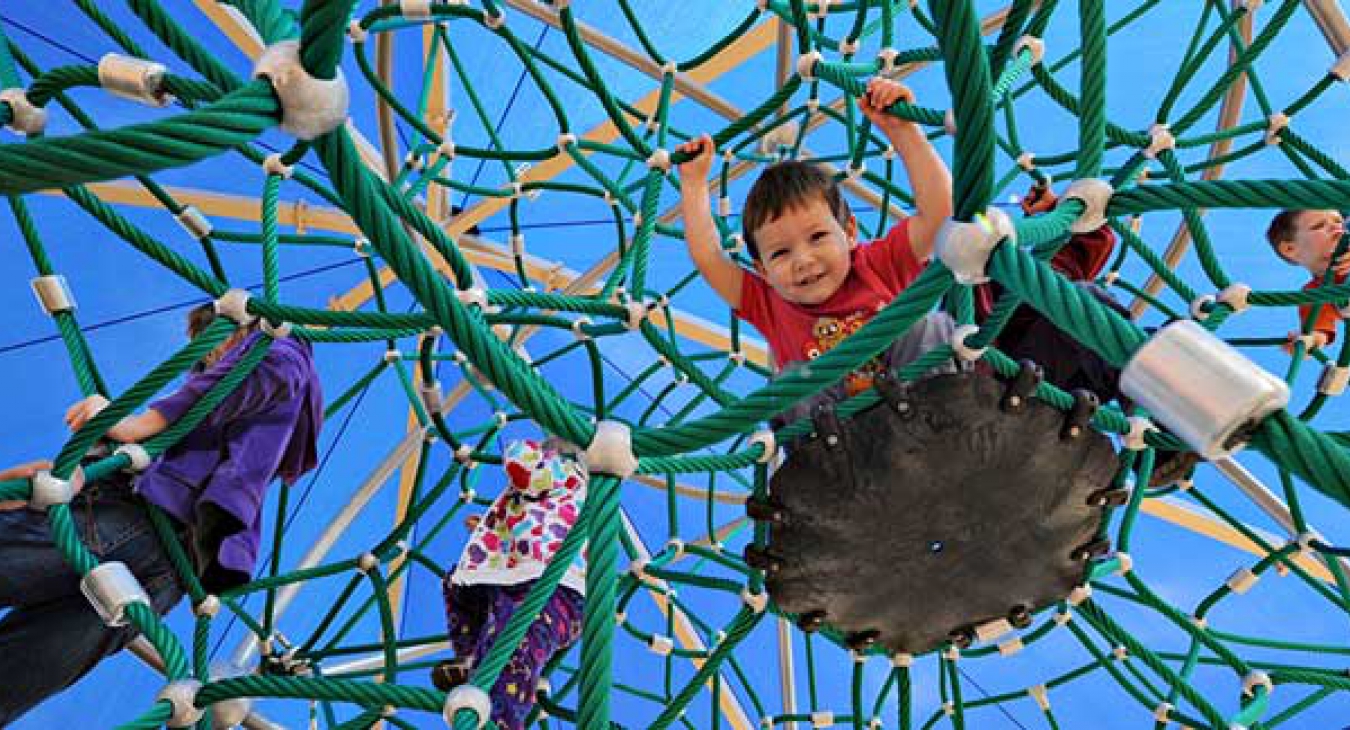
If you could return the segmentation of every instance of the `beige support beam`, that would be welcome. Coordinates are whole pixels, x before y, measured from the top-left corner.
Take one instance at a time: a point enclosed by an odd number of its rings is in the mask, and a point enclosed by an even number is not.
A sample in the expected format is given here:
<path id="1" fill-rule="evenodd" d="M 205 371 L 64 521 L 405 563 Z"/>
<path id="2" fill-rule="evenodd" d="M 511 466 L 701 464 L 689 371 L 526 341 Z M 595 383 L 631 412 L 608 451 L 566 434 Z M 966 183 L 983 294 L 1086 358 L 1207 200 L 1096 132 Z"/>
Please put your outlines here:
<path id="1" fill-rule="evenodd" d="M 1203 514 L 1181 501 L 1170 498 L 1144 500 L 1141 505 L 1142 512 L 1260 558 L 1268 554 L 1257 544 L 1237 530 L 1218 520 Z M 1314 577 L 1330 584 L 1334 584 L 1334 578 L 1325 566 L 1304 556 L 1296 555 L 1291 560 Z M 1286 541 L 1276 536 L 1267 536 L 1270 544 L 1281 545 Z"/>

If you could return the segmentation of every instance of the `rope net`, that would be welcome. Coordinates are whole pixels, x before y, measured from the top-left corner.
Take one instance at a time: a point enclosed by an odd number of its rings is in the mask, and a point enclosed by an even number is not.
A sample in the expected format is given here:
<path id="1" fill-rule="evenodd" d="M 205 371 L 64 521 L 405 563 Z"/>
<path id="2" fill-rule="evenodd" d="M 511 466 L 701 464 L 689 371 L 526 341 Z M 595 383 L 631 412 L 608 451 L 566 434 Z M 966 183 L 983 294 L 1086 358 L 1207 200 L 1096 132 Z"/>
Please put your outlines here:
<path id="1" fill-rule="evenodd" d="M 569 5 L 309 2 L 293 13 L 272 0 L 230 0 L 209 10 L 224 27 L 252 27 L 265 46 L 295 38 L 307 73 L 328 80 L 340 62 L 352 86 L 370 89 L 406 134 L 389 161 L 346 126 L 271 153 L 258 138 L 281 122 L 283 108 L 270 83 L 214 56 L 156 0 L 130 0 L 125 23 L 82 0 L 74 4 L 126 56 L 147 57 L 150 42 L 175 54 L 142 97 L 176 103 L 145 122 L 101 130 L 77 101 L 101 80 L 94 65 L 37 66 L 28 37 L 0 44 L 0 86 L 25 92 L 0 102 L 0 121 L 31 133 L 0 146 L 0 183 L 39 278 L 58 275 L 58 222 L 30 215 L 30 192 L 58 191 L 169 278 L 216 298 L 245 279 L 228 264 L 261 258 L 262 283 L 247 310 L 352 359 L 386 348 L 328 403 L 330 424 L 355 408 L 373 384 L 392 379 L 414 422 L 372 481 L 407 463 L 406 499 L 396 514 L 365 515 L 381 534 L 361 550 L 284 565 L 280 553 L 301 500 L 277 486 L 265 517 L 273 553 L 249 586 L 212 598 L 190 579 L 196 631 L 178 637 L 141 603 L 126 612 L 162 658 L 167 680 L 201 680 L 194 704 L 225 716 L 245 699 L 284 698 L 253 710 L 303 713 L 327 727 L 430 726 L 446 695 L 428 688 L 426 669 L 444 656 L 444 630 L 408 631 L 395 609 L 408 582 L 433 586 L 458 550 L 459 520 L 500 490 L 500 437 L 524 420 L 578 444 L 591 444 L 599 420 L 629 423 L 635 474 L 594 472 L 583 516 L 555 562 L 471 680 L 487 689 L 586 539 L 589 564 L 584 641 L 551 664 L 535 716 L 540 727 L 988 727 L 1011 715 L 1057 728 L 1056 703 L 1094 701 L 1109 684 L 1113 716 L 1195 727 L 1296 727 L 1347 688 L 1344 644 L 1288 640 L 1275 622 L 1233 632 L 1221 617 L 1258 579 L 1283 574 L 1282 616 L 1347 612 L 1350 589 L 1337 549 L 1316 533 L 1301 504 L 1311 499 L 1349 504 L 1350 468 L 1343 437 L 1316 425 L 1350 364 L 1348 341 L 1310 355 L 1327 369 L 1315 389 L 1301 342 L 1283 373 L 1297 398 L 1254 428 L 1247 454 L 1263 454 L 1280 483 L 1289 515 L 1280 535 L 1247 526 L 1227 481 L 1144 489 L 1157 451 L 1185 448 L 1176 438 L 1152 429 L 1139 449 L 1121 449 L 1116 486 L 1131 490 L 1109 521 L 1113 552 L 1090 563 L 1086 586 L 1021 629 L 917 658 L 848 651 L 833 633 L 801 634 L 764 602 L 763 576 L 739 557 L 767 529 L 744 518 L 744 501 L 765 489 L 769 441 L 754 436 L 768 417 L 862 365 L 942 299 L 962 323 L 972 322 L 971 295 L 939 261 L 871 322 L 800 374 L 769 381 L 764 348 L 721 310 L 722 327 L 680 311 L 702 285 L 685 262 L 674 276 L 662 251 L 681 252 L 672 149 L 716 118 L 718 227 L 743 264 L 732 193 L 764 163 L 797 155 L 833 165 L 867 232 L 884 232 L 911 199 L 894 155 L 850 101 L 872 74 L 945 80 L 948 91 L 893 108 L 951 151 L 957 218 L 965 221 L 1036 180 L 1105 178 L 1115 187 L 1106 213 L 1123 244 L 1100 283 L 1135 301 L 1133 323 L 1083 296 L 1045 265 L 1084 209 L 1072 199 L 1047 216 L 1017 220 L 1017 244 L 997 247 L 988 271 L 1009 293 L 967 346 L 986 347 L 1017 303 L 1027 301 L 1116 365 L 1123 365 L 1164 319 L 1190 317 L 1239 347 L 1278 352 L 1286 337 L 1231 337 L 1247 306 L 1289 316 L 1300 303 L 1345 303 L 1350 287 L 1332 282 L 1308 291 L 1240 291 L 1208 228 L 1207 209 L 1346 208 L 1347 171 L 1300 131 L 1299 114 L 1322 103 L 1348 73 L 1342 61 L 1290 99 L 1266 95 L 1258 62 L 1287 28 L 1310 22 L 1301 1 L 1204 3 L 1193 28 L 1166 29 L 1185 49 L 1174 78 L 1151 92 L 1156 127 L 1122 127 L 1105 118 L 1110 38 L 1156 20 L 1160 0 L 1107 10 L 1103 1 L 1015 3 L 982 19 L 971 1 L 758 2 L 688 59 L 670 56 L 645 9 L 617 0 L 632 48 L 600 37 Z M 221 321 L 127 389 L 109 389 L 73 306 L 49 306 L 82 393 L 115 396 L 112 406 L 67 441 L 52 472 L 65 479 L 100 434 L 175 378 L 233 329 Z M 1143 513 L 1171 516 L 1245 550 L 1233 576 L 1181 600 L 1149 582 L 1150 564 L 1129 558 Z M 155 178 L 173 166 L 209 167 L 222 154 L 259 166 L 261 221 L 219 227 Z M 461 49 L 491 41 L 533 87 L 553 128 L 520 142 L 491 118 L 507 88 L 474 86 Z M 583 273 L 550 261 L 548 228 L 529 233 L 534 198 L 608 211 L 614 243 Z M 352 247 L 371 285 L 326 307 L 288 299 L 286 270 L 299 271 L 321 247 Z M 740 110 L 701 86 L 777 35 L 788 50 L 777 85 Z M 120 178 L 184 224 L 198 248 L 172 247 L 137 225 L 97 182 Z M 396 93 L 376 56 L 381 36 L 421 37 L 430 51 L 418 94 Z M 1021 143 L 1029 106 L 1068 120 L 1078 134 L 1035 154 Z M 60 551 L 82 575 L 98 564 L 76 533 L 67 506 L 48 510 Z M 1225 166 L 1262 156 L 1286 159 L 1298 179 L 1218 181 Z M 156 456 L 199 421 L 261 357 L 265 341 L 237 375 L 146 449 Z M 223 633 L 236 624 L 252 638 L 236 677 L 210 665 Z M 611 53 L 649 75 L 632 94 L 613 88 Z M 1075 29 L 1078 44 L 1041 55 L 1035 40 L 1055 24 Z M 137 717 L 125 727 L 155 727 L 170 718 L 170 703 L 146 697 Z M 1113 405 L 1093 416 L 1096 429 L 1123 437 L 1133 424 Z M 617 391 L 607 369 L 623 353 L 640 353 L 640 366 Z M 1172 240 L 1140 223 L 1159 210 L 1181 217 Z M 301 616 L 284 612 L 299 589 L 328 591 Z M 466 232 L 496 213 L 506 246 Z M 469 729 L 484 721 L 471 709 L 450 707 L 448 724 Z M 1066 412 L 1074 399 L 1044 382 L 1036 396 Z M 552 53 L 534 39 L 546 23 L 567 42 Z M 452 114 L 437 90 L 448 78 L 465 104 Z M 86 470 L 91 480 L 130 463 L 120 454 Z M 1018 367 L 992 347 L 982 357 L 1006 376 Z M 47 136 L 31 120 L 43 108 L 64 133 Z M 0 484 L 0 497 L 27 499 L 28 482 Z M 457 216 L 446 201 L 454 193 L 479 201 Z M 878 401 L 869 392 L 844 407 L 855 412 Z M 589 113 L 558 92 L 588 98 Z"/>

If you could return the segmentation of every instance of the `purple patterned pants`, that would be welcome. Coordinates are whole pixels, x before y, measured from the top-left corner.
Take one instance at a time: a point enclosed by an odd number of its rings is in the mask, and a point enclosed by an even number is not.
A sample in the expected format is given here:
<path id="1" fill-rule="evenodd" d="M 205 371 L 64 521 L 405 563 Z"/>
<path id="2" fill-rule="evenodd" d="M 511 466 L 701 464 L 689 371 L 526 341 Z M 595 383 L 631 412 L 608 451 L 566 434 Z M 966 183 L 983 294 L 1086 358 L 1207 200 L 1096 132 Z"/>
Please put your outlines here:
<path id="1" fill-rule="evenodd" d="M 493 709 L 491 718 L 501 730 L 523 730 L 534 701 L 535 690 L 544 667 L 555 654 L 565 651 L 580 638 L 583 612 L 583 598 L 576 590 L 559 585 L 531 626 L 490 692 Z M 515 585 L 451 585 L 448 575 L 443 585 L 449 640 L 457 657 L 475 664 L 487 655 L 518 606 L 525 600 L 534 581 Z"/>

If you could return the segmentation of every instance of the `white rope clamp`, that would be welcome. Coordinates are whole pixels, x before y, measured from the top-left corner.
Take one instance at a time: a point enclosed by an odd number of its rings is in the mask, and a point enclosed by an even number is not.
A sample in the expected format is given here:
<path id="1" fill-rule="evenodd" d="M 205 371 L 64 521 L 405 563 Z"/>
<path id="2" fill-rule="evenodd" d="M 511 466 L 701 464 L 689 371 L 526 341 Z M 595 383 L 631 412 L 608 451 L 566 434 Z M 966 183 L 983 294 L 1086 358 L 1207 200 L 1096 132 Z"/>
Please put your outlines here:
<path id="1" fill-rule="evenodd" d="M 822 54 L 818 51 L 812 51 L 809 53 L 801 54 L 796 61 L 796 70 L 798 75 L 804 80 L 809 81 L 815 78 L 814 74 L 816 65 L 824 60 Z"/>
<path id="2" fill-rule="evenodd" d="M 198 603 L 192 609 L 195 616 L 213 618 L 218 614 L 221 607 L 220 599 L 216 595 L 208 594 Z"/>
<path id="3" fill-rule="evenodd" d="M 487 295 L 485 289 L 478 287 L 458 290 L 455 293 L 456 298 L 465 306 L 473 305 L 486 312 L 489 308 Z"/>
<path id="4" fill-rule="evenodd" d="M 245 289 L 230 289 L 213 303 L 217 315 L 229 319 L 240 326 L 249 326 L 258 318 L 250 313 L 246 310 L 251 296 Z"/>
<path id="5" fill-rule="evenodd" d="M 1209 318 L 1210 314 L 1210 310 L 1217 301 L 1217 296 L 1210 294 L 1206 294 L 1197 297 L 1189 304 L 1189 312 L 1192 318 L 1197 321 L 1203 321 Z"/>
<path id="6" fill-rule="evenodd" d="M 1260 671 L 1252 671 L 1244 677 L 1242 682 L 1243 694 L 1248 696 L 1253 695 L 1257 687 L 1265 687 L 1268 696 L 1274 692 L 1274 684 L 1268 674 Z"/>
<path id="7" fill-rule="evenodd" d="M 1123 577 L 1131 572 L 1133 568 L 1133 560 L 1130 554 L 1125 552 L 1117 552 L 1114 556 L 1118 565 L 1115 575 Z"/>
<path id="8" fill-rule="evenodd" d="M 72 311 L 76 309 L 75 299 L 64 276 L 60 275 L 48 275 L 34 278 L 30 282 L 31 288 L 43 309 L 49 316 L 62 312 Z"/>
<path id="9" fill-rule="evenodd" d="M 1144 149 L 1143 154 L 1150 159 L 1155 159 L 1161 151 L 1174 149 L 1176 144 L 1175 138 L 1171 133 L 1167 124 L 1156 123 L 1149 128 L 1150 144 Z"/>
<path id="10" fill-rule="evenodd" d="M 379 566 L 380 562 L 379 558 L 371 552 L 365 552 L 357 558 L 356 570 L 363 574 L 369 574 Z"/>
<path id="11" fill-rule="evenodd" d="M 1000 618 L 980 624 L 975 627 L 975 634 L 977 639 L 982 642 L 992 642 L 1012 631 L 1014 626 L 1005 618 Z"/>
<path id="12" fill-rule="evenodd" d="M 1031 53 L 1031 65 L 1034 66 L 1038 65 L 1042 62 L 1045 51 L 1045 45 L 1043 39 L 1030 35 L 1023 35 L 1016 42 L 1013 48 L 1013 53 L 1014 57 L 1019 56 L 1023 50 L 1027 51 Z"/>
<path id="13" fill-rule="evenodd" d="M 253 73 L 253 78 L 267 78 L 272 85 L 282 107 L 281 128 L 301 140 L 312 140 L 334 130 L 346 121 L 349 102 L 349 88 L 340 70 L 335 68 L 333 78 L 324 80 L 311 76 L 301 65 L 298 40 L 290 40 L 276 43 L 268 47 L 259 58 Z"/>
<path id="14" fill-rule="evenodd" d="M 1084 206 L 1084 210 L 1070 227 L 1071 232 L 1077 234 L 1090 233 L 1099 229 L 1106 224 L 1106 212 L 1115 188 L 1106 180 L 1092 178 L 1073 181 L 1066 190 L 1063 197 L 1067 200 L 1079 200 Z"/>
<path id="15" fill-rule="evenodd" d="M 625 325 L 627 329 L 631 331 L 639 329 L 642 323 L 646 318 L 649 310 L 646 304 L 639 301 L 633 300 L 628 302 L 624 305 L 626 312 Z"/>
<path id="16" fill-rule="evenodd" d="M 368 39 L 368 32 L 361 24 L 360 19 L 354 19 L 348 24 L 347 35 L 351 42 L 355 44 L 364 44 Z"/>
<path id="17" fill-rule="evenodd" d="M 763 454 L 757 459 L 757 463 L 768 463 L 774 458 L 776 451 L 776 438 L 773 431 L 768 429 L 758 431 L 751 435 L 747 440 L 747 445 L 752 446 L 758 444 L 763 447 Z"/>
<path id="18" fill-rule="evenodd" d="M 1014 637 L 1008 641 L 997 644 L 997 649 L 1000 655 L 1006 657 L 1011 656 L 1019 652 L 1024 648 L 1024 644 L 1020 638 Z"/>
<path id="19" fill-rule="evenodd" d="M 189 727 L 196 724 L 204 715 L 204 710 L 196 707 L 194 703 L 196 695 L 202 686 L 201 682 L 193 679 L 181 679 L 166 684 L 156 696 L 155 700 L 168 702 L 171 708 L 171 716 L 165 722 L 166 726 L 172 728 Z"/>
<path id="20" fill-rule="evenodd" d="M 982 358 L 987 351 L 987 347 L 977 348 L 970 347 L 965 340 L 979 331 L 978 325 L 966 324 L 955 328 L 951 337 L 950 344 L 955 354 L 963 360 L 969 362 L 973 362 Z"/>
<path id="21" fill-rule="evenodd" d="M 1266 145 L 1271 146 L 1280 144 L 1282 140 L 1279 133 L 1289 126 L 1290 118 L 1282 112 L 1278 112 L 1269 116 L 1267 128 L 1264 139 Z"/>
<path id="22" fill-rule="evenodd" d="M 1132 416 L 1127 418 L 1131 428 L 1122 438 L 1122 443 L 1125 448 L 1132 451 L 1139 451 L 1149 447 L 1145 440 L 1148 432 L 1158 430 L 1148 418 L 1140 416 Z"/>
<path id="23" fill-rule="evenodd" d="M 1343 82 L 1350 80 L 1350 50 L 1341 54 L 1329 69 L 1328 73 Z"/>
<path id="24" fill-rule="evenodd" d="M 1350 367 L 1340 367 L 1334 362 L 1327 362 L 1317 384 L 1317 392 L 1332 396 L 1342 395 L 1350 381 Z"/>
<path id="25" fill-rule="evenodd" d="M 621 478 L 627 478 L 637 471 L 638 461 L 632 450 L 631 431 L 626 424 L 611 420 L 602 420 L 596 424 L 596 431 L 590 444 L 582 455 L 581 460 L 590 474 L 606 474 Z"/>
<path id="26" fill-rule="evenodd" d="M 292 323 L 283 321 L 275 325 L 266 317 L 259 317 L 259 326 L 260 330 L 273 339 L 283 339 L 291 335 L 293 328 Z"/>
<path id="27" fill-rule="evenodd" d="M 1233 573 L 1226 581 L 1226 585 L 1233 593 L 1241 595 L 1249 591 L 1253 585 L 1257 582 L 1258 576 L 1248 568 L 1242 567 Z"/>
<path id="28" fill-rule="evenodd" d="M 443 716 L 448 727 L 455 727 L 455 715 L 461 710 L 466 710 L 474 712 L 478 719 L 476 728 L 480 729 L 487 726 L 491 716 L 492 704 L 489 695 L 480 688 L 471 684 L 465 684 L 453 688 L 447 695 L 443 710 Z"/>
<path id="29" fill-rule="evenodd" d="M 399 0 L 398 4 L 400 13 L 404 18 L 411 19 L 426 19 L 431 17 L 431 0 Z"/>
<path id="30" fill-rule="evenodd" d="M 1241 283 L 1233 283 L 1217 294 L 1217 301 L 1230 307 L 1234 313 L 1240 313 L 1250 308 L 1249 298 L 1252 292 L 1251 286 Z"/>
<path id="31" fill-rule="evenodd" d="M 653 634 L 650 639 L 648 645 L 649 650 L 660 656 L 668 656 L 674 648 L 674 642 L 670 637 L 657 634 Z"/>
<path id="32" fill-rule="evenodd" d="M 966 222 L 949 218 L 938 231 L 935 247 L 936 255 L 952 272 L 959 283 L 973 285 L 990 281 L 986 271 L 990 256 L 995 247 L 1005 240 L 1016 241 L 1016 229 L 1008 215 L 999 208 L 989 208 L 982 214 L 976 214 L 974 221 Z"/>
<path id="33" fill-rule="evenodd" d="M 126 625 L 126 610 L 131 604 L 140 603 L 149 607 L 152 601 L 139 582 L 123 562 L 106 562 L 98 565 L 82 578 L 80 584 L 81 591 L 107 626 L 118 627 Z"/>
<path id="34" fill-rule="evenodd" d="M 165 91 L 164 84 L 167 68 L 162 64 L 139 58 L 109 52 L 100 59 L 97 69 L 100 86 L 106 91 L 119 97 L 154 107 L 164 107 L 172 100 L 172 96 Z"/>
<path id="35" fill-rule="evenodd" d="M 209 237 L 213 230 L 212 225 L 196 206 L 187 205 L 174 217 L 180 226 L 192 237 L 199 240 Z"/>
<path id="36" fill-rule="evenodd" d="M 489 29 L 495 31 L 500 30 L 506 23 L 506 14 L 499 12 L 494 14 L 490 13 L 485 13 L 484 18 L 484 25 Z"/>
<path id="37" fill-rule="evenodd" d="M 1043 684 L 1039 684 L 1028 688 L 1027 692 L 1036 702 L 1043 711 L 1049 710 L 1050 704 L 1048 697 L 1048 688 Z"/>
<path id="38" fill-rule="evenodd" d="M 28 507 L 34 511 L 44 512 L 51 506 L 59 504 L 68 504 L 80 490 L 84 483 L 85 477 L 82 469 L 77 467 L 68 479 L 59 479 L 46 470 L 37 471 L 29 480 L 31 491 Z"/>
<path id="39" fill-rule="evenodd" d="M 669 171 L 671 164 L 670 154 L 666 149 L 658 148 L 646 159 L 646 164 L 649 169 L 659 169 L 663 171 Z"/>
<path id="40" fill-rule="evenodd" d="M 833 711 L 817 711 L 810 714 L 810 721 L 813 728 L 823 728 L 832 727 L 835 723 Z"/>
<path id="41" fill-rule="evenodd" d="M 119 446 L 114 453 L 120 455 L 126 455 L 129 460 L 129 464 L 128 468 L 134 472 L 138 473 L 142 472 L 149 467 L 152 462 L 152 458 L 143 445 L 138 443 L 127 443 Z"/>
<path id="42" fill-rule="evenodd" d="M 851 56 L 857 53 L 860 48 L 860 44 L 858 39 L 850 37 L 843 40 L 839 45 L 839 51 L 842 55 Z"/>
<path id="43" fill-rule="evenodd" d="M 282 158 L 280 153 L 273 153 L 265 158 L 262 168 L 267 175 L 276 175 L 284 179 L 289 179 L 293 176 L 294 167 L 282 162 Z"/>
<path id="44" fill-rule="evenodd" d="M 742 590 L 740 596 L 744 604 L 756 614 L 763 613 L 767 606 L 768 600 L 768 594 L 764 590 L 757 593 L 751 593 L 747 588 Z"/>
<path id="45" fill-rule="evenodd" d="M 1016 158 L 1016 164 L 1023 170 L 1029 172 L 1036 169 L 1035 160 L 1035 153 L 1028 151 L 1024 151 Z"/>
<path id="46" fill-rule="evenodd" d="M 1175 707 L 1171 704 L 1166 702 L 1162 702 L 1154 709 L 1154 718 L 1157 722 L 1164 723 L 1169 723 L 1169 714 Z"/>
<path id="47" fill-rule="evenodd" d="M 683 557 L 686 547 L 684 541 L 678 538 L 671 538 L 666 545 L 666 549 L 671 551 L 672 555 L 671 562 L 677 561 Z"/>
<path id="48" fill-rule="evenodd" d="M 570 328 L 577 340 L 584 342 L 592 339 L 591 335 L 584 331 L 583 327 L 593 324 L 589 317 L 582 316 L 574 320 Z"/>
<path id="49" fill-rule="evenodd" d="M 1088 584 L 1083 584 L 1074 588 L 1066 600 L 1072 606 L 1077 606 L 1081 604 L 1092 597 L 1092 587 Z"/>
<path id="50" fill-rule="evenodd" d="M 30 136 L 42 133 L 45 129 L 47 118 L 46 109 L 33 105 L 22 88 L 7 88 L 0 91 L 0 102 L 9 105 L 11 112 L 11 121 L 5 126 L 17 133 Z"/>

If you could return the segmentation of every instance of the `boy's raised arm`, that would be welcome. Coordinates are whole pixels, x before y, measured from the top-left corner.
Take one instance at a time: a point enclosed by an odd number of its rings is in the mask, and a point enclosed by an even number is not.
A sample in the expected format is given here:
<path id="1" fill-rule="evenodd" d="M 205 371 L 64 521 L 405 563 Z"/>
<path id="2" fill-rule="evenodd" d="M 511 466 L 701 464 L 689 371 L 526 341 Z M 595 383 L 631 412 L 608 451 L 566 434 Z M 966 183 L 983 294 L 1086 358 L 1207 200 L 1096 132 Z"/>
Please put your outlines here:
<path id="1" fill-rule="evenodd" d="M 953 212 L 951 175 L 947 166 L 917 124 L 898 118 L 886 110 L 898 101 L 914 102 L 913 92 L 898 82 L 874 76 L 859 100 L 859 108 L 866 117 L 885 134 L 898 153 L 907 172 L 914 195 L 916 211 L 909 223 L 909 238 L 914 255 L 921 262 L 931 257 L 937 231 Z"/>
<path id="2" fill-rule="evenodd" d="M 724 252 L 720 243 L 720 236 L 712 217 L 708 178 L 715 151 L 715 144 L 710 136 L 706 134 L 678 146 L 677 151 L 695 155 L 679 167 L 682 194 L 681 210 L 685 225 L 685 238 L 689 253 L 695 266 L 714 291 L 734 309 L 739 309 L 741 303 L 742 271 Z"/>

